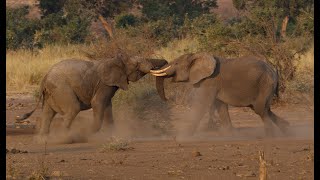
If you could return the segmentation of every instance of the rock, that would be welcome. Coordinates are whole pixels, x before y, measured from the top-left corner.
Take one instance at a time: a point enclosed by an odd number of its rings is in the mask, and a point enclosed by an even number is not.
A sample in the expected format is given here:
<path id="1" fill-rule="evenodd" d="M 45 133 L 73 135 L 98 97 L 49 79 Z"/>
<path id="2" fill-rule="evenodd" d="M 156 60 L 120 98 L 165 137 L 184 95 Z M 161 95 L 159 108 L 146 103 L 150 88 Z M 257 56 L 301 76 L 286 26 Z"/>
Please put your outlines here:
<path id="1" fill-rule="evenodd" d="M 229 170 L 231 168 L 228 166 L 224 166 L 226 167 L 218 167 L 219 170 Z"/>
<path id="2" fill-rule="evenodd" d="M 193 151 L 192 153 L 194 157 L 202 156 L 202 154 L 198 151 Z"/>
<path id="3" fill-rule="evenodd" d="M 13 154 L 20 153 L 20 150 L 18 150 L 14 148 L 11 150 L 12 155 Z"/>
<path id="4" fill-rule="evenodd" d="M 236 176 L 241 177 L 256 177 L 257 175 L 253 172 L 248 172 L 243 174 L 237 173 L 236 172 Z"/>
<path id="5" fill-rule="evenodd" d="M 242 163 L 238 163 L 238 166 L 244 166 L 244 164 Z"/>
<path id="6" fill-rule="evenodd" d="M 19 153 L 28 153 L 28 151 L 24 151 L 17 149 L 14 148 L 10 150 L 6 149 L 6 153 L 18 154 Z"/>

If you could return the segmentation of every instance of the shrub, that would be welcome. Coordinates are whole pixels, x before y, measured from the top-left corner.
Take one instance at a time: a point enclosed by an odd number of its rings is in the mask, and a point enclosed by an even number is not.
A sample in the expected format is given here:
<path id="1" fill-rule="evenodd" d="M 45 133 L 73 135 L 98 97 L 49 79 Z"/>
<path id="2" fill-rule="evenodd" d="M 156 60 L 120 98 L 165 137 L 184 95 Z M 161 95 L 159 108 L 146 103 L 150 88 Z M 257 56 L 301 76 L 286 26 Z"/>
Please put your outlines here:
<path id="1" fill-rule="evenodd" d="M 111 58 L 115 56 L 118 52 L 125 52 L 127 55 L 132 56 L 150 57 L 154 52 L 155 48 L 155 43 L 151 40 L 145 37 L 143 33 L 137 34 L 133 37 L 129 36 L 126 30 L 119 29 L 114 36 L 112 40 L 108 42 L 104 40 L 98 41 L 94 43 L 88 48 L 83 49 L 88 58 L 100 60 L 99 59 Z"/>
<path id="2" fill-rule="evenodd" d="M 113 151 L 122 151 L 131 150 L 134 148 L 130 146 L 129 147 L 129 142 L 125 140 L 116 138 L 111 138 L 111 141 L 108 143 L 103 144 L 102 147 L 102 152 Z"/>
<path id="3" fill-rule="evenodd" d="M 152 22 L 147 23 L 144 28 L 145 28 L 146 32 L 145 32 L 148 36 L 148 38 L 154 39 L 159 46 L 165 46 L 168 44 L 167 43 L 176 38 L 179 36 L 178 31 L 179 26 L 174 22 L 174 18 L 170 18 L 165 20 L 160 20 Z"/>
<path id="4" fill-rule="evenodd" d="M 64 11 L 59 11 L 55 13 L 51 13 L 46 15 L 42 17 L 41 24 L 41 30 L 38 31 L 37 41 L 39 44 L 43 44 L 60 43 L 65 44 L 70 43 L 74 44 L 79 43 L 83 43 L 89 33 L 89 27 L 91 19 L 88 13 L 81 11 L 83 7 L 79 2 L 75 1 L 68 1 L 64 3 Z"/>
<path id="5" fill-rule="evenodd" d="M 47 16 L 48 15 L 57 13 L 61 11 L 66 1 L 67 0 L 54 0 L 56 1 L 48 0 L 39 0 L 39 5 L 38 5 L 40 10 L 41 10 L 43 16 Z"/>
<path id="6" fill-rule="evenodd" d="M 115 23 L 117 28 L 126 28 L 130 26 L 135 26 L 138 22 L 138 18 L 131 14 L 122 14 L 120 15 L 119 15 L 115 17 L 115 22 L 117 23 Z"/>
<path id="7" fill-rule="evenodd" d="M 33 20 L 27 19 L 25 16 L 29 13 L 29 9 L 28 5 L 23 7 L 17 8 L 7 8 L 6 11 L 6 49 L 30 48 L 33 48 L 34 44 L 33 41 L 35 32 L 39 29 L 38 22 L 38 20 Z"/>

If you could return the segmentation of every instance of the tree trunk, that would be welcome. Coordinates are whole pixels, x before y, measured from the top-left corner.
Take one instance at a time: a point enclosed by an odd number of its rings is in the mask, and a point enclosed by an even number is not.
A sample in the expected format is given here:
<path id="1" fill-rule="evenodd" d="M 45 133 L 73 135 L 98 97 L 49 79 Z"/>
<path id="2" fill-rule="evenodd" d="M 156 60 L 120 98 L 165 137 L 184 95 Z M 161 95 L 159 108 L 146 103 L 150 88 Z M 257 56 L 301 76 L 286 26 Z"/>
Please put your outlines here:
<path id="1" fill-rule="evenodd" d="M 113 34 L 114 30 L 111 22 L 109 20 L 109 22 L 101 15 L 99 15 L 99 19 L 101 22 L 104 28 L 108 33 L 111 39 L 113 38 Z"/>
<path id="2" fill-rule="evenodd" d="M 282 38 L 286 38 L 286 31 L 289 18 L 289 16 L 287 16 L 283 19 L 282 23 L 281 34 Z"/>

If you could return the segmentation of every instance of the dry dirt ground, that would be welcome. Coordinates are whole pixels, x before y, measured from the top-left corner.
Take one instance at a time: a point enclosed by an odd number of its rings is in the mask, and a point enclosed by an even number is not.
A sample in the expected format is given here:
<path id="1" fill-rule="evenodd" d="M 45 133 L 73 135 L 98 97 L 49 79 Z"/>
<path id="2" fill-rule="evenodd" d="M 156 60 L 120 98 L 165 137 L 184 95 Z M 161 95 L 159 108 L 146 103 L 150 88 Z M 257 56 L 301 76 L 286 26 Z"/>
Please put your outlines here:
<path id="1" fill-rule="evenodd" d="M 47 175 L 52 179 L 259 179 L 259 158 L 258 151 L 264 151 L 267 164 L 268 179 L 314 179 L 314 154 L 313 127 L 314 121 L 313 110 L 305 105 L 286 105 L 279 107 L 275 107 L 273 111 L 291 123 L 290 136 L 279 136 L 272 138 L 265 137 L 263 131 L 263 125 L 259 117 L 249 110 L 238 108 L 230 108 L 230 113 L 233 125 L 238 131 L 233 135 L 203 130 L 199 130 L 194 139 L 178 141 L 171 136 L 157 136 L 146 133 L 142 136 L 131 135 L 127 142 L 129 147 L 124 150 L 109 150 L 104 147 L 111 139 L 101 136 L 94 140 L 85 141 L 81 143 L 63 144 L 38 144 L 34 139 L 34 129 L 19 129 L 7 128 L 6 135 L 6 147 L 9 151 L 6 156 L 7 178 L 25 179 L 33 175 Z M 30 111 L 36 104 L 32 96 L 20 95 L 7 96 L 7 116 L 6 121 L 7 125 L 13 124 L 15 116 Z M 81 112 L 75 122 L 85 119 L 91 119 L 92 111 Z M 30 120 L 30 124 L 36 124 L 36 120 L 42 110 L 37 110 Z M 28 152 L 20 153 L 14 152 L 13 148 Z"/>

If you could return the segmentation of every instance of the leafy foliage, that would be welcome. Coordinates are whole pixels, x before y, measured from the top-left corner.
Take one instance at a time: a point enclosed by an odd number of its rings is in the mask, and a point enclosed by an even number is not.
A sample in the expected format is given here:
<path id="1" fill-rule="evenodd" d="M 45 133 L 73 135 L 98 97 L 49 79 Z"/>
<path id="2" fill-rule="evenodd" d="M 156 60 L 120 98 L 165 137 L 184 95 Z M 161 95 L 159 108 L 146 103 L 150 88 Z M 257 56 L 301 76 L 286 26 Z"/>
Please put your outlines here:
<path id="1" fill-rule="evenodd" d="M 127 28 L 127 27 L 136 25 L 138 22 L 138 18 L 131 14 L 122 14 L 120 15 L 115 17 L 116 25 L 117 28 Z"/>
<path id="2" fill-rule="evenodd" d="M 155 49 L 165 47 L 173 41 L 184 39 L 195 39 L 199 44 L 196 50 L 213 52 L 216 56 L 234 57 L 248 54 L 260 56 L 270 62 L 278 70 L 280 77 L 280 89 L 284 91 L 287 83 L 295 76 L 297 63 L 299 59 L 297 55 L 305 52 L 313 42 L 314 34 L 314 0 L 233 0 L 233 5 L 239 12 L 239 16 L 223 20 L 210 11 L 217 6 L 217 0 L 112 0 L 59 0 L 55 1 L 41 0 L 39 6 L 42 13 L 41 20 L 31 20 L 25 17 L 28 13 L 28 7 L 23 7 L 16 9 L 7 8 L 6 29 L 6 34 L 7 49 L 12 49 L 42 47 L 47 44 L 59 43 L 63 44 L 76 43 L 84 43 L 90 36 L 89 25 L 101 15 L 105 18 L 110 18 L 115 20 L 116 29 L 114 33 L 114 39 L 102 42 L 92 38 L 95 45 L 93 52 L 100 58 L 113 56 L 121 48 L 130 54 L 147 56 L 152 55 Z M 36 83 L 37 76 L 34 76 L 32 82 Z M 133 13 L 133 6 L 139 13 Z"/>
<path id="3" fill-rule="evenodd" d="M 113 17 L 116 15 L 126 11 L 128 9 L 132 7 L 133 3 L 133 1 L 131 0 L 79 0 L 80 3 L 84 6 L 86 10 L 92 12 L 93 15 L 101 14 L 104 17 Z"/>
<path id="4" fill-rule="evenodd" d="M 139 2 L 142 6 L 142 12 L 145 16 L 151 20 L 157 20 L 164 19 L 168 17 L 172 17 L 174 16 L 178 18 L 176 19 L 183 20 L 186 14 L 190 19 L 192 19 L 199 16 L 203 14 L 209 13 L 211 7 L 212 8 L 217 7 L 217 3 L 216 0 L 139 0 Z"/>
<path id="5" fill-rule="evenodd" d="M 48 16 L 48 15 L 57 13 L 61 11 L 64 5 L 67 0 L 53 0 L 55 1 L 49 0 L 39 0 L 39 4 L 38 6 L 41 11 L 42 15 L 44 16 Z"/>
<path id="6" fill-rule="evenodd" d="M 35 32 L 39 29 L 38 22 L 37 20 L 32 20 L 28 19 L 25 17 L 29 12 L 29 6 L 19 8 L 15 9 L 7 8 L 6 11 L 6 48 L 9 49 L 16 49 L 22 47 L 26 48 L 30 48 L 33 47 L 33 41 Z"/>

